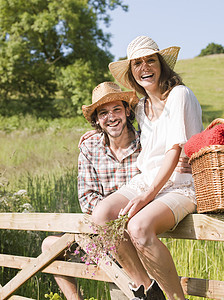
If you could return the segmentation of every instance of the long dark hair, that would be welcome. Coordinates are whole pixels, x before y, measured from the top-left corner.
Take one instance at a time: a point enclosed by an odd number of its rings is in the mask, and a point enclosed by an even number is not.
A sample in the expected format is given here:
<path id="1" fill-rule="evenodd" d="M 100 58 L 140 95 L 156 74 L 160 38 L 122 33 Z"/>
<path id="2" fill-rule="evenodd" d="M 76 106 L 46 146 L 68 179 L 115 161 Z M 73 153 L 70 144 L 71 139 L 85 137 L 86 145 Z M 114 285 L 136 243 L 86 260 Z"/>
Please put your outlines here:
<path id="1" fill-rule="evenodd" d="M 159 85 L 160 91 L 163 96 L 163 99 L 166 99 L 170 92 L 175 86 L 180 85 L 184 85 L 182 79 L 179 74 L 178 74 L 169 67 L 163 58 L 158 52 L 157 54 L 161 67 L 161 73 L 159 81 Z M 128 70 L 125 75 L 127 80 L 128 80 L 131 85 L 136 91 L 138 93 L 142 94 L 142 95 L 147 97 L 148 96 L 144 88 L 137 83 L 133 76 L 131 69 L 131 62 L 130 62 Z"/>

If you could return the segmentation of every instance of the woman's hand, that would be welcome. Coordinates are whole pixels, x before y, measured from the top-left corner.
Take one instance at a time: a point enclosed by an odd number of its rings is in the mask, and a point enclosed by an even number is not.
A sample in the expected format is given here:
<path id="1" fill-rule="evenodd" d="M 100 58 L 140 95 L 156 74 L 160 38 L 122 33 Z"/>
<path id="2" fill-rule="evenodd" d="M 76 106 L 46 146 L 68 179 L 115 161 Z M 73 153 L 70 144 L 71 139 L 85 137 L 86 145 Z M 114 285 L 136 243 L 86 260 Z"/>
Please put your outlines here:
<path id="1" fill-rule="evenodd" d="M 129 219 L 133 217 L 133 216 L 150 202 L 154 199 L 155 195 L 154 196 L 154 192 L 149 190 L 149 191 L 143 193 L 131 200 L 129 202 L 120 212 L 119 214 L 122 215 L 124 215 L 128 213 L 128 217 Z"/>
<path id="2" fill-rule="evenodd" d="M 84 134 L 82 135 L 79 141 L 78 147 L 80 147 L 83 141 L 89 138 L 93 135 L 97 133 L 97 130 L 92 130 L 88 131 Z"/>

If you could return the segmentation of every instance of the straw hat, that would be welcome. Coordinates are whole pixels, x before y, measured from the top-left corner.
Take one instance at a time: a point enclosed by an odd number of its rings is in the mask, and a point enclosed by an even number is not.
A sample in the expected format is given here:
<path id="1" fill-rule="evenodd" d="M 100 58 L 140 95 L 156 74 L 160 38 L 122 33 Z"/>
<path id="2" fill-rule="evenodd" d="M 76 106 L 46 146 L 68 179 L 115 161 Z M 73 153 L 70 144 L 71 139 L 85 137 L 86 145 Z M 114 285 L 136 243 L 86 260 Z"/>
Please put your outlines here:
<path id="1" fill-rule="evenodd" d="M 173 69 L 175 65 L 178 55 L 180 48 L 175 46 L 160 50 L 157 44 L 150 38 L 146 36 L 138 36 L 128 45 L 127 52 L 127 59 L 118 61 L 117 62 L 113 62 L 109 64 L 109 68 L 114 78 L 121 84 L 125 87 L 132 89 L 134 88 L 130 84 L 126 74 L 129 68 L 130 60 L 135 59 L 142 57 L 151 55 L 156 53 L 160 54 L 171 69 Z"/>
<path id="2" fill-rule="evenodd" d="M 86 119 L 91 123 L 91 116 L 97 107 L 101 106 L 103 104 L 111 102 L 120 100 L 121 101 L 126 101 L 131 107 L 135 107 L 139 100 L 135 92 L 136 91 L 125 91 L 127 92 L 122 91 L 120 87 L 116 84 L 112 82 L 104 82 L 95 87 L 92 93 L 92 104 L 90 105 L 83 105 L 82 108 L 83 113 Z"/>

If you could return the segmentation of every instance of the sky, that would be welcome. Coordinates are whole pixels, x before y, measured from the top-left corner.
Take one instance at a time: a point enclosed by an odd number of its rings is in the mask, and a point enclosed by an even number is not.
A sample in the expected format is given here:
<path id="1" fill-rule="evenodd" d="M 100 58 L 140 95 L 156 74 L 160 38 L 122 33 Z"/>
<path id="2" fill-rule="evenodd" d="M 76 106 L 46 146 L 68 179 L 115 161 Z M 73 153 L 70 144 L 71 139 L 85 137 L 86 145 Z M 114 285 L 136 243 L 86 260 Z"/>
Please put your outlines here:
<path id="1" fill-rule="evenodd" d="M 104 27 L 103 31 L 111 33 L 111 40 L 112 46 L 109 50 L 115 57 L 114 61 L 126 56 L 126 50 L 129 43 L 136 37 L 140 35 L 145 35 L 151 37 L 158 45 L 161 50 L 170 46 L 180 46 L 181 48 L 178 59 L 190 59 L 200 54 L 201 50 L 205 48 L 208 44 L 213 42 L 224 46 L 224 0 L 125 0 L 122 2 L 130 7 L 127 13 L 120 8 L 116 9 L 110 13 L 112 19 L 110 27 Z"/>

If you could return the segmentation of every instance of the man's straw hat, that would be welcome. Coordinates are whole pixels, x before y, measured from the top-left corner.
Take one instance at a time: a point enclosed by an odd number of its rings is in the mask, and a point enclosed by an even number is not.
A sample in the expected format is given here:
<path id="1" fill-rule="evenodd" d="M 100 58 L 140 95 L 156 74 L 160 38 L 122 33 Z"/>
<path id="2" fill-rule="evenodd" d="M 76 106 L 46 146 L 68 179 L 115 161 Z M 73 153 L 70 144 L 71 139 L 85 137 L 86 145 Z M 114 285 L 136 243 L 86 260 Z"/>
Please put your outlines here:
<path id="1" fill-rule="evenodd" d="M 128 45 L 127 52 L 127 59 L 118 61 L 117 62 L 113 62 L 109 64 L 109 68 L 114 78 L 123 86 L 130 89 L 134 89 L 131 85 L 127 76 L 127 72 L 129 68 L 130 61 L 138 58 L 148 56 L 153 54 L 158 53 L 162 56 L 165 61 L 170 68 L 173 69 L 176 63 L 176 62 L 180 48 L 175 46 L 160 50 L 157 44 L 150 38 L 146 36 L 138 36 Z"/>
<path id="2" fill-rule="evenodd" d="M 133 109 L 137 103 L 138 103 L 139 99 L 136 94 L 135 91 L 125 91 L 127 92 L 122 91 L 120 87 L 116 84 L 112 82 L 104 82 L 95 87 L 92 93 L 92 104 L 90 105 L 83 105 L 82 108 L 83 113 L 86 119 L 91 123 L 91 116 L 97 107 L 101 106 L 103 104 L 119 100 L 122 101 L 126 101 Z"/>

